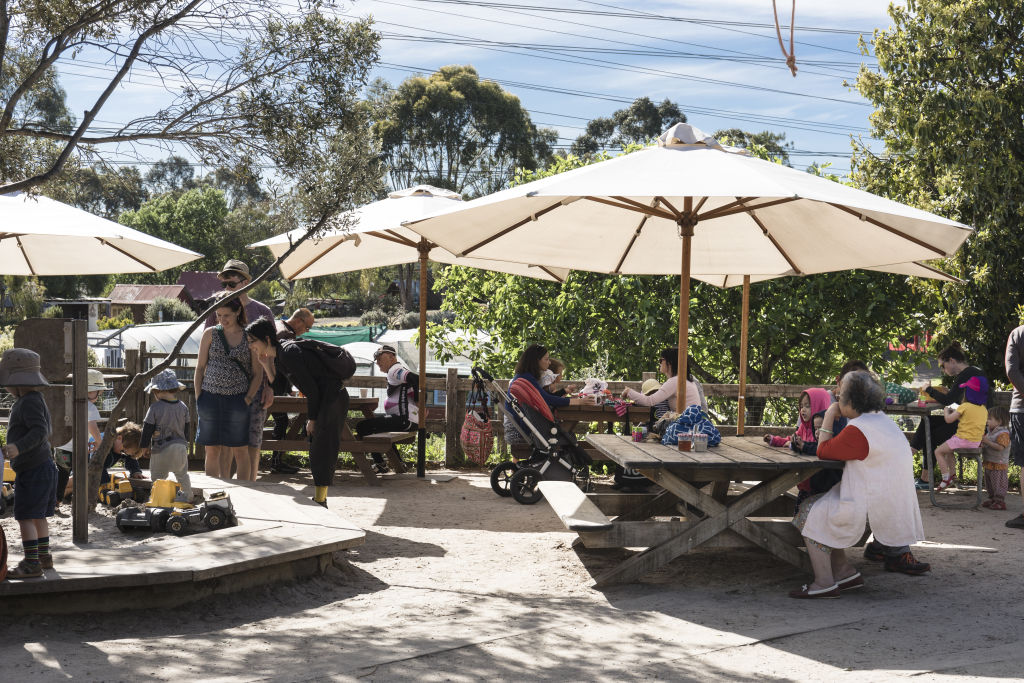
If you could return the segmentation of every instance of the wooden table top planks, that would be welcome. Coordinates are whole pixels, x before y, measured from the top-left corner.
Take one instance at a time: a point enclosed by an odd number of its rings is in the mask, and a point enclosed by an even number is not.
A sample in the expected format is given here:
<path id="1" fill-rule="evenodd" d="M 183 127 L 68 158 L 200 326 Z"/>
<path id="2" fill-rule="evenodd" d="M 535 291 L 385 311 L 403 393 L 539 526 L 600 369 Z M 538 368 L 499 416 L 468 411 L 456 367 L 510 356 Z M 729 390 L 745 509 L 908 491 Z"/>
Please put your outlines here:
<path id="1" fill-rule="evenodd" d="M 630 469 L 661 469 L 677 470 L 724 469 L 737 468 L 746 470 L 755 469 L 772 470 L 803 469 L 810 465 L 821 468 L 843 468 L 843 462 L 820 460 L 813 456 L 801 455 L 783 449 L 766 446 L 760 437 L 743 437 L 731 436 L 723 437 L 721 444 L 704 452 L 686 452 L 654 442 L 633 442 L 630 437 L 606 434 L 588 435 L 587 441 L 618 464 Z"/>

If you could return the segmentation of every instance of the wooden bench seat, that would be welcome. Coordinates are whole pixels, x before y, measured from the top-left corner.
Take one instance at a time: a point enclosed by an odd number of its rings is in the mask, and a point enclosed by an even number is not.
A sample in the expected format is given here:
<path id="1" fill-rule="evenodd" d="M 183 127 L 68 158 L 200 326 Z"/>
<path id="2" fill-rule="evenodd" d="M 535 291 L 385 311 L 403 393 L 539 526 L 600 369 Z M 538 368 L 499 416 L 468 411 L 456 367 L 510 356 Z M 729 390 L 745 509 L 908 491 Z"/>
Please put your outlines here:
<path id="1" fill-rule="evenodd" d="M 614 524 L 573 482 L 553 481 L 542 481 L 537 484 L 539 490 L 568 530 L 578 532 L 597 532 L 610 530 Z"/>

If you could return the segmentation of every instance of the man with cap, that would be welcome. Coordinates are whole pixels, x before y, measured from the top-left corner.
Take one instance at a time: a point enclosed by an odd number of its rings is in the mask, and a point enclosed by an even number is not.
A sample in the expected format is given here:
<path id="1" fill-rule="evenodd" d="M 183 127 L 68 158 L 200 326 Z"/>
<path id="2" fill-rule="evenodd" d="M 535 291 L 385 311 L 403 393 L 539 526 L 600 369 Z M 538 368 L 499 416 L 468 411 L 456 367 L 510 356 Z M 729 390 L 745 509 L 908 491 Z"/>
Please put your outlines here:
<path id="1" fill-rule="evenodd" d="M 268 379 L 265 376 L 263 382 L 253 401 L 249 404 L 250 416 L 250 425 L 248 449 L 253 477 L 258 470 L 260 452 L 263 436 L 263 429 L 266 422 L 267 410 L 273 401 L 273 396 Z M 218 276 L 222 286 L 227 291 L 232 292 L 249 284 L 251 277 L 248 265 L 239 259 L 228 259 Z M 261 302 L 249 298 L 246 292 L 238 297 L 245 310 L 246 320 L 250 323 L 262 318 L 274 320 L 274 315 L 270 308 Z M 205 323 L 206 328 L 216 326 L 216 315 L 212 311 Z"/>
<path id="2" fill-rule="evenodd" d="M 316 321 L 309 308 L 303 308 L 296 309 L 288 320 L 275 320 L 278 341 L 290 340 L 295 339 L 310 330 Z M 270 470 L 275 473 L 288 474 L 296 474 L 300 469 L 282 461 L 282 451 L 273 451 L 271 458 Z M 288 426 L 288 413 L 275 413 L 270 415 L 274 423 L 273 434 L 274 440 L 280 440 L 285 438 Z M 271 384 L 273 395 L 280 396 L 289 395 L 292 385 L 284 373 L 278 373 Z"/>
<path id="3" fill-rule="evenodd" d="M 376 433 L 396 431 L 412 431 L 418 427 L 418 404 L 419 376 L 404 366 L 398 358 L 395 347 L 385 343 L 374 353 L 374 359 L 379 369 L 386 374 L 388 384 L 385 402 L 385 415 L 366 419 L 356 424 L 356 433 L 359 438 Z M 373 453 L 374 467 L 379 474 L 389 471 L 381 453 Z"/>

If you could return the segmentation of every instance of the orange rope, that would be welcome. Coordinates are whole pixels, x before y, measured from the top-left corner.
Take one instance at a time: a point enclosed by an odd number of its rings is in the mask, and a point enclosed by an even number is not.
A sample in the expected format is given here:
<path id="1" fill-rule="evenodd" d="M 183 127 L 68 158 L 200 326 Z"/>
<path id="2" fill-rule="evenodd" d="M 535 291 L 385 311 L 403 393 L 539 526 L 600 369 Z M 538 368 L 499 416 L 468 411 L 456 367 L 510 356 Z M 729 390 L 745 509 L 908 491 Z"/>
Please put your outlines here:
<path id="1" fill-rule="evenodd" d="M 777 35 L 782 52 L 786 59 L 786 64 L 790 69 L 795 78 L 797 73 L 794 45 L 795 15 L 795 6 L 796 0 L 792 0 L 792 10 L 790 26 L 790 45 L 788 53 L 785 47 L 781 33 L 781 29 L 777 12 L 776 0 L 772 0 L 773 4 L 773 10 Z"/>

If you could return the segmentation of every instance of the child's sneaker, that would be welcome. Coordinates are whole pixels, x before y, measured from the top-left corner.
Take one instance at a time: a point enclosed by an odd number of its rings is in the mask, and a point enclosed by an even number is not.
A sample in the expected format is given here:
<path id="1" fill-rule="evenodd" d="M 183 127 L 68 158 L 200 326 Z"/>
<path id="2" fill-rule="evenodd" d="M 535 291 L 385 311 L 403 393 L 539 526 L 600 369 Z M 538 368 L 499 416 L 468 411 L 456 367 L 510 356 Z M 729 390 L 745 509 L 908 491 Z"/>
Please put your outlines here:
<path id="1" fill-rule="evenodd" d="M 51 569 L 54 567 L 53 556 L 51 552 L 46 554 L 41 554 L 39 557 L 39 562 L 40 566 L 44 569 Z"/>
<path id="2" fill-rule="evenodd" d="M 39 561 L 31 561 L 22 559 L 17 566 L 9 570 L 7 576 L 10 579 L 22 579 L 39 577 L 43 576 L 43 569 Z"/>

